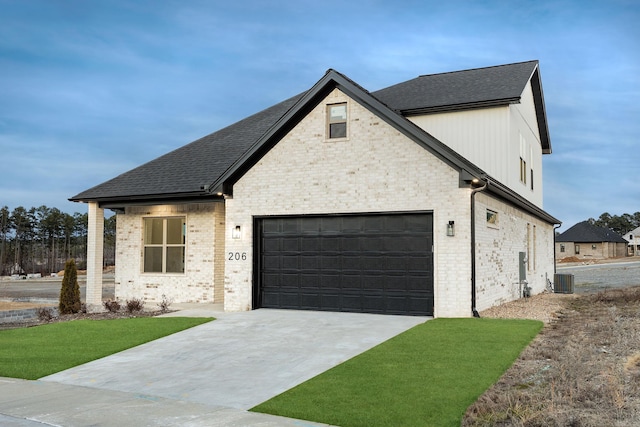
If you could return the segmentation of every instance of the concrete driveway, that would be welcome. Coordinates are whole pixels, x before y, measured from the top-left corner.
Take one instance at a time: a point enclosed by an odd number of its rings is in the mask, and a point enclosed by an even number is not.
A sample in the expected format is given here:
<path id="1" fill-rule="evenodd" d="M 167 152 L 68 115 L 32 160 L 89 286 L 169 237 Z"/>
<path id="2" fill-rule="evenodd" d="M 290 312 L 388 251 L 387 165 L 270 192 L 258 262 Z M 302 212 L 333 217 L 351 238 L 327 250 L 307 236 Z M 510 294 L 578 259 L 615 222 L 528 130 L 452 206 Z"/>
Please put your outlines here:
<path id="1" fill-rule="evenodd" d="M 404 331 L 429 319 L 422 317 L 284 310 L 262 309 L 248 312 L 215 314 L 217 320 L 60 373 L 45 377 L 42 381 L 132 393 L 203 404 L 247 410 L 371 348 Z"/>

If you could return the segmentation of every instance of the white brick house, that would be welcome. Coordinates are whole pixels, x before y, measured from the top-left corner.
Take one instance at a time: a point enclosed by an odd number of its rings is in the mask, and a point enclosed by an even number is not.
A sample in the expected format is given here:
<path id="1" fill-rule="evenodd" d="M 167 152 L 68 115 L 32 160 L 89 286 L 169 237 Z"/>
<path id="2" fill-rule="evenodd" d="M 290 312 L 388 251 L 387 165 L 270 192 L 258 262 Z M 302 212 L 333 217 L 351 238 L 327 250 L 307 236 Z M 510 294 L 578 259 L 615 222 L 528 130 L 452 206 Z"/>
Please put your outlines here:
<path id="1" fill-rule="evenodd" d="M 87 304 L 100 304 L 101 288 L 99 226 L 105 208 L 117 211 L 116 298 L 124 299 L 136 297 L 158 302 L 163 295 L 177 302 L 224 303 L 225 310 L 238 311 L 264 307 L 463 317 L 521 296 L 524 278 L 534 293 L 541 292 L 554 271 L 554 226 L 560 222 L 542 209 L 542 155 L 551 151 L 537 61 L 425 76 L 371 93 L 341 74 L 330 69 L 310 90 L 70 198 L 90 204 L 93 263 L 89 262 Z"/>

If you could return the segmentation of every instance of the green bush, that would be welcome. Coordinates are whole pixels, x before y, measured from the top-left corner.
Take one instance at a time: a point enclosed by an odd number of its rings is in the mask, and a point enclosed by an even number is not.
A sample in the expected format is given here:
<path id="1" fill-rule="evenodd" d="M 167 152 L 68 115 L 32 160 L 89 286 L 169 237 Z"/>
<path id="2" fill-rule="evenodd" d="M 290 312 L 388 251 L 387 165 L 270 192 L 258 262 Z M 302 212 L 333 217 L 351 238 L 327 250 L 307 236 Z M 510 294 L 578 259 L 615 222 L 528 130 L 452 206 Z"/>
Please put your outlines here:
<path id="1" fill-rule="evenodd" d="M 73 259 L 69 259 L 65 265 L 64 277 L 63 278 L 59 301 L 59 314 L 68 314 L 77 313 L 80 311 L 82 306 L 80 298 L 80 290 L 77 278 L 77 270 L 75 262 Z"/>

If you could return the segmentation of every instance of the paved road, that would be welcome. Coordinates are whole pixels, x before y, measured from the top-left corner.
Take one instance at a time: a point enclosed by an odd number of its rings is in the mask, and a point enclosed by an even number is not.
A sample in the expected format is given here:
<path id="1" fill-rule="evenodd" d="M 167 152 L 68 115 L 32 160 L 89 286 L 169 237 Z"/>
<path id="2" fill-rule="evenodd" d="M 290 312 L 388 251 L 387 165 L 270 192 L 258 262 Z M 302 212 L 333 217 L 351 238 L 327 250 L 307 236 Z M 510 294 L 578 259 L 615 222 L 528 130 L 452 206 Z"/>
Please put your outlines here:
<path id="1" fill-rule="evenodd" d="M 49 299 L 58 300 L 62 282 L 62 277 L 59 278 L 47 278 L 23 280 L 0 280 L 0 299 L 13 299 L 20 298 L 43 299 Z M 103 299 L 114 299 L 114 281 L 113 276 L 106 276 L 103 281 Z M 81 298 L 84 301 L 86 293 L 86 278 L 81 275 L 78 280 L 80 286 Z"/>
<path id="2" fill-rule="evenodd" d="M 556 272 L 566 274 L 574 274 L 575 293 L 589 293 L 607 289 L 640 285 L 640 261 L 632 261 L 586 265 L 576 265 L 568 266 L 558 265 Z M 0 299 L 29 298 L 58 300 L 62 278 L 41 278 L 43 279 L 22 280 L 14 281 L 0 280 Z M 114 299 L 114 280 L 112 274 L 104 277 L 103 288 L 103 299 Z M 85 296 L 85 278 L 80 275 L 79 280 L 82 300 Z"/>
<path id="3" fill-rule="evenodd" d="M 588 265 L 558 266 L 557 273 L 570 274 L 574 274 L 574 293 L 586 293 L 597 292 L 605 289 L 620 288 L 632 286 L 640 286 L 640 261 L 628 262 L 608 263 Z"/>

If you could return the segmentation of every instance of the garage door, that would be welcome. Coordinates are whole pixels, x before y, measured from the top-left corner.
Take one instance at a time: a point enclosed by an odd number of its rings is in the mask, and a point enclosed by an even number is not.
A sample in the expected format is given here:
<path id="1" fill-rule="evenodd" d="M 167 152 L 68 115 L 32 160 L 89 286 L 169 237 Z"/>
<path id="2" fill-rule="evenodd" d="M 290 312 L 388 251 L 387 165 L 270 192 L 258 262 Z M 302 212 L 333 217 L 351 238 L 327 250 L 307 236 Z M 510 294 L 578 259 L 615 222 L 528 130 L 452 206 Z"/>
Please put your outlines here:
<path id="1" fill-rule="evenodd" d="M 256 258 L 254 288 L 254 307 L 417 315 L 433 315 L 433 221 L 430 213 L 406 213 L 396 214 L 256 218 Z"/>

